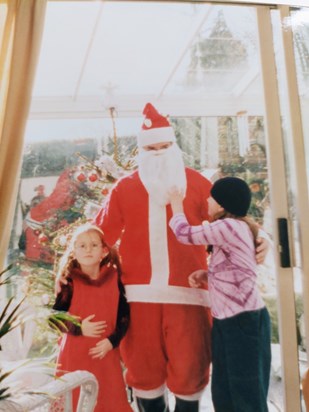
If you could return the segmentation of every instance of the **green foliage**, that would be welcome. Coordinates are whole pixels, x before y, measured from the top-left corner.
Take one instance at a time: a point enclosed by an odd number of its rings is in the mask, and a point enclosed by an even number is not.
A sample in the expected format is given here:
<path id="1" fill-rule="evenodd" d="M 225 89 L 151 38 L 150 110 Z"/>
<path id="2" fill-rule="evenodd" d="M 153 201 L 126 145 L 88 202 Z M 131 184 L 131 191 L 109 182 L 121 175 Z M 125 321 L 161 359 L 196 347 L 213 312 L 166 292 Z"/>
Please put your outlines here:
<path id="1" fill-rule="evenodd" d="M 20 324 L 19 314 L 19 310 L 24 300 L 23 298 L 17 305 L 12 308 L 13 304 L 13 297 L 11 297 L 0 314 L 0 338 L 1 338 L 12 330 Z M 1 346 L 0 344 L 0 348 L 1 350 Z"/>
<path id="2" fill-rule="evenodd" d="M 277 301 L 276 297 L 266 297 L 268 298 L 264 298 L 264 300 L 270 315 L 272 328 L 272 343 L 279 343 L 279 333 L 278 320 Z"/>
<path id="3" fill-rule="evenodd" d="M 4 278 L 4 276 L 3 275 L 8 272 L 13 268 L 13 264 L 10 264 L 9 266 L 2 271 L 0 273 L 0 286 L 4 285 L 8 283 L 9 283 L 9 277 Z"/>
<path id="4" fill-rule="evenodd" d="M 77 151 L 81 152 L 92 160 L 96 157 L 96 143 L 95 139 L 81 139 L 78 141 L 56 141 L 34 143 L 27 146 L 24 154 L 21 174 L 21 178 L 37 176 L 52 176 L 59 175 L 64 170 L 77 164 L 78 160 L 74 155 Z"/>
<path id="5" fill-rule="evenodd" d="M 36 227 L 27 227 L 37 238 L 37 244 L 27 243 L 27 237 L 24 244 L 25 255 L 20 253 L 18 265 L 15 269 L 15 281 L 11 295 L 24 288 L 27 294 L 27 300 L 35 310 L 37 314 L 35 321 L 37 325 L 30 354 L 32 356 L 48 356 L 55 352 L 60 331 L 50 325 L 58 322 L 59 329 L 62 330 L 69 315 L 65 314 L 51 315 L 52 307 L 54 300 L 55 272 L 59 258 L 67 246 L 71 234 L 76 226 L 94 217 L 109 192 L 110 188 L 118 178 L 131 171 L 135 168 L 136 138 L 130 137 L 116 142 L 111 140 L 105 148 L 115 152 L 111 155 L 97 153 L 97 141 L 93 147 L 89 140 L 85 139 L 90 145 L 91 150 L 87 151 L 75 142 L 62 142 L 58 146 L 53 142 L 36 144 L 29 146 L 24 162 L 24 177 L 28 172 L 32 175 L 45 175 L 41 168 L 48 167 L 52 163 L 63 164 L 59 171 L 62 172 L 65 167 L 66 159 L 74 154 L 74 165 L 67 169 L 68 175 L 66 190 L 70 195 L 68 200 L 63 198 L 52 214 L 47 209 L 46 218 L 38 223 Z M 38 168 L 35 172 L 31 169 L 33 165 L 32 159 L 36 159 Z M 33 255 L 28 253 L 32 248 L 41 252 Z M 58 157 L 58 163 L 54 161 L 54 156 Z M 43 162 L 45 156 L 50 157 Z"/>
<path id="6" fill-rule="evenodd" d="M 35 373 L 46 374 L 54 377 L 55 364 L 54 362 L 59 334 L 65 325 L 66 321 L 79 325 L 78 320 L 74 317 L 67 313 L 54 311 L 51 308 L 53 302 L 54 280 L 54 276 L 51 268 L 47 265 L 35 265 L 24 262 L 10 265 L 0 273 L 0 286 L 12 284 L 13 289 L 19 290 L 24 280 L 23 290 L 26 292 L 21 300 L 16 304 L 13 302 L 14 296 L 10 298 L 0 313 L 0 338 L 2 338 L 18 326 L 30 319 L 22 316 L 22 305 L 25 301 L 35 307 L 35 314 L 33 318 L 37 323 L 37 328 L 29 359 L 14 362 L 14 366 L 4 368 L 0 363 L 0 401 L 18 395 L 34 393 L 20 386 L 16 383 L 23 374 Z M 41 355 L 45 355 L 44 359 Z M 53 325 L 51 328 L 51 321 Z"/>
<path id="7" fill-rule="evenodd" d="M 55 328 L 51 328 L 49 322 L 50 316 L 53 314 L 52 307 L 55 297 L 54 298 L 55 277 L 52 265 L 45 265 L 40 262 L 21 261 L 19 265 L 19 280 L 21 276 L 24 282 L 23 287 L 26 291 L 28 303 L 35 309 L 36 315 L 36 329 L 33 338 L 32 346 L 30 352 L 30 356 L 33 357 L 50 356 L 56 352 L 59 333 Z M 18 275 L 16 278 L 16 282 L 18 282 Z"/>
<path id="8" fill-rule="evenodd" d="M 238 174 L 242 174 L 246 172 L 246 168 L 244 164 L 244 160 L 241 158 L 242 159 L 238 159 L 238 161 L 234 163 L 229 162 L 227 163 L 221 163 L 220 162 L 219 167 L 223 175 L 232 176 L 234 176 Z"/>
<path id="9" fill-rule="evenodd" d="M 15 328 L 22 324 L 24 320 L 21 317 L 21 306 L 24 301 L 26 297 L 22 298 L 16 305 L 13 301 L 14 297 L 12 296 L 8 301 L 2 310 L 0 314 L 0 338 L 2 338 L 9 333 Z M 19 365 L 10 370 L 5 370 L 0 363 L 0 401 L 8 398 L 12 396 L 16 392 L 16 388 L 13 387 L 12 381 L 8 381 L 14 376 L 14 372 L 22 365 Z M 0 287 L 8 284 L 13 280 L 13 275 L 9 273 L 13 268 L 13 263 L 5 269 L 0 273 Z M 4 275 L 7 277 L 4 280 Z M 1 345 L 0 348 L 1 351 Z"/>
<path id="10" fill-rule="evenodd" d="M 24 299 L 21 300 L 17 305 L 13 305 L 13 297 L 11 297 L 0 313 L 0 339 L 15 328 L 21 323 L 20 319 L 20 315 L 19 311 Z M 0 280 L 1 278 L 0 286 L 6 285 L 10 280 L 10 276 L 3 280 L 3 276 L 10 271 L 13 265 L 10 265 L 0 273 Z M 0 349 L 1 351 L 1 344 Z"/>
<path id="11" fill-rule="evenodd" d="M 60 334 L 67 331 L 68 330 L 66 322 L 70 322 L 77 326 L 81 326 L 81 324 L 79 320 L 75 317 L 66 312 L 53 311 L 49 317 L 48 319 L 48 323 L 50 327 Z"/>
<path id="12" fill-rule="evenodd" d="M 271 320 L 272 326 L 272 343 L 279 343 L 279 333 L 278 314 L 278 310 L 277 308 L 278 302 L 276 297 L 264 297 L 264 300 L 269 312 Z M 301 295 L 295 295 L 295 312 L 297 327 L 297 333 L 298 345 L 304 350 L 304 338 L 301 334 L 300 325 L 301 316 L 303 315 L 303 301 Z"/>
<path id="13" fill-rule="evenodd" d="M 2 310 L 0 314 L 0 339 L 4 336 L 16 327 L 17 327 L 19 323 L 18 316 L 18 310 L 22 302 L 21 302 L 16 306 L 12 309 L 12 302 L 13 298 L 11 298 Z M 2 367 L 0 365 L 0 401 L 9 397 L 10 397 L 10 387 L 6 385 L 5 380 L 10 376 L 12 372 L 7 372 L 3 371 Z M 5 273 L 9 272 L 13 265 L 10 265 L 0 273 L 1 283 L 0 281 L 0 286 L 6 285 L 9 281 L 9 279 L 2 280 Z M 1 345 L 0 348 L 1 351 Z"/>

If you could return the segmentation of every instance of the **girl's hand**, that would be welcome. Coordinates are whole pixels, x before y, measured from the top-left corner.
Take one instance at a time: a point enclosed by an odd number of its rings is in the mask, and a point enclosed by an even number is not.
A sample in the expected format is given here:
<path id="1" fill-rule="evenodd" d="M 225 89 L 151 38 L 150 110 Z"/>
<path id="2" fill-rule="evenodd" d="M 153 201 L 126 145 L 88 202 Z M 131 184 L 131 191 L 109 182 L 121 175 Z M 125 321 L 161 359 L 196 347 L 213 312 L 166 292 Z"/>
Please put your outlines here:
<path id="1" fill-rule="evenodd" d="M 184 193 L 180 189 L 175 186 L 173 186 L 168 192 L 169 199 L 172 207 L 173 213 L 182 213 L 183 211 L 183 205 Z"/>
<path id="2" fill-rule="evenodd" d="M 195 288 L 199 288 L 206 284 L 207 284 L 208 277 L 207 272 L 206 270 L 201 269 L 193 272 L 189 275 L 188 279 L 190 287 Z"/>
<path id="3" fill-rule="evenodd" d="M 109 339 L 105 338 L 97 343 L 95 347 L 94 347 L 89 350 L 89 354 L 93 359 L 97 358 L 102 359 L 109 351 L 113 349 L 113 347 Z"/>
<path id="4" fill-rule="evenodd" d="M 92 337 L 96 338 L 100 337 L 105 330 L 107 326 L 107 325 L 106 321 L 102 321 L 92 322 L 91 321 L 95 316 L 94 314 L 89 316 L 82 321 L 81 326 L 83 336 Z"/>

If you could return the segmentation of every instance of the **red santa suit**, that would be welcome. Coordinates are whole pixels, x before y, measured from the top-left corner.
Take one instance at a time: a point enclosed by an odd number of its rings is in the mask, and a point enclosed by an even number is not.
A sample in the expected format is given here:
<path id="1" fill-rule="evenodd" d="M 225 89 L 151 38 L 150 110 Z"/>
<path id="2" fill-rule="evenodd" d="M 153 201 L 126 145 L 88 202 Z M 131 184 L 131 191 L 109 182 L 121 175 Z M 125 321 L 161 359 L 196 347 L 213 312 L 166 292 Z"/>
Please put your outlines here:
<path id="1" fill-rule="evenodd" d="M 126 378 L 129 385 L 140 391 L 143 398 L 143 391 L 149 391 L 149 398 L 161 395 L 161 388 L 166 384 L 172 392 L 188 398 L 197 399 L 208 382 L 210 359 L 210 333 L 211 323 L 208 305 L 208 290 L 189 288 L 188 275 L 197 269 L 206 268 L 206 252 L 204 246 L 191 246 L 180 244 L 168 226 L 172 213 L 170 205 L 160 206 L 149 196 L 137 171 L 117 182 L 105 207 L 101 210 L 96 218 L 96 223 L 104 232 L 106 241 L 112 245 L 120 238 L 119 252 L 122 260 L 123 279 L 131 315 L 130 326 L 121 346 L 122 355 L 128 369 Z M 207 199 L 210 194 L 211 183 L 196 171 L 186 168 L 187 190 L 184 202 L 184 210 L 191 225 L 198 224 L 208 219 Z"/>

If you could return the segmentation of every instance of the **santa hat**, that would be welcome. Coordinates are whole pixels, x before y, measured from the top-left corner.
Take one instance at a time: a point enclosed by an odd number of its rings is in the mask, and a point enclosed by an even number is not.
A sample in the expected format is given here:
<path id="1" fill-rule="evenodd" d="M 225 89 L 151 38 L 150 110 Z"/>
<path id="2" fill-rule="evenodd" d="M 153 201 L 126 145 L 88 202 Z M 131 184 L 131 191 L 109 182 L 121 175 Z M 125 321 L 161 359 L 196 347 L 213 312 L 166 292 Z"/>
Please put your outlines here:
<path id="1" fill-rule="evenodd" d="M 176 139 L 173 128 L 171 126 L 168 119 L 160 114 L 158 112 L 151 103 L 147 103 L 143 111 L 143 114 L 145 117 L 141 130 L 137 137 L 138 146 L 141 147 L 157 143 L 168 142 L 175 142 Z"/>

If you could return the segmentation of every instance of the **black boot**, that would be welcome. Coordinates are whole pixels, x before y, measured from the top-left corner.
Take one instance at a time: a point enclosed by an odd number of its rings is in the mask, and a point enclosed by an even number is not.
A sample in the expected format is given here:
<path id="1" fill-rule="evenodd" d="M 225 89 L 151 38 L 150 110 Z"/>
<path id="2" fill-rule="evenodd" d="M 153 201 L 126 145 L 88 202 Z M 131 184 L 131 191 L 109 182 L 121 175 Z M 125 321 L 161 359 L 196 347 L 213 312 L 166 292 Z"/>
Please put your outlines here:
<path id="1" fill-rule="evenodd" d="M 164 396 L 162 394 L 162 396 L 155 398 L 151 399 L 141 398 L 136 397 L 136 402 L 138 407 L 138 411 L 141 412 L 169 412 L 169 409 Z"/>
<path id="2" fill-rule="evenodd" d="M 176 397 L 176 401 L 175 412 L 198 412 L 199 410 L 199 402 L 198 400 L 194 400 L 190 401 L 181 399 Z"/>

